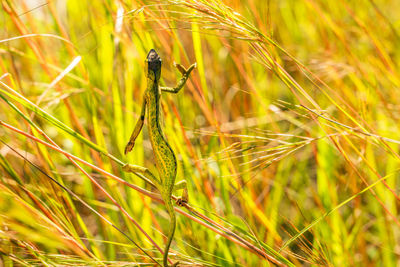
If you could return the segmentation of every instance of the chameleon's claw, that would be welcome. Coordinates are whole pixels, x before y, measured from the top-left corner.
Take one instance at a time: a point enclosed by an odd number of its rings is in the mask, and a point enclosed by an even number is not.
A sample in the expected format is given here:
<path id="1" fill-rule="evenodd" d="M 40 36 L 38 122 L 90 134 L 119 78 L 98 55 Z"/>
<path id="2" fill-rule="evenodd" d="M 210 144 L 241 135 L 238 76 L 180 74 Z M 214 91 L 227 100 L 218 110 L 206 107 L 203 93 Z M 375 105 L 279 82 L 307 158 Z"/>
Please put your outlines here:
<path id="1" fill-rule="evenodd" d="M 190 66 L 189 67 L 186 71 L 186 75 L 189 75 L 193 69 L 195 69 L 197 67 L 197 63 L 195 63 Z"/>
<path id="2" fill-rule="evenodd" d="M 197 63 L 192 64 L 188 69 L 187 69 L 182 65 L 175 62 L 173 63 L 174 65 L 182 75 L 189 75 L 192 70 L 197 67 Z"/>
<path id="3" fill-rule="evenodd" d="M 125 155 L 130 152 L 133 148 L 135 144 L 134 140 L 133 142 L 129 141 L 125 148 L 124 153 Z"/>
<path id="4" fill-rule="evenodd" d="M 183 65 L 179 64 L 174 62 L 174 66 L 178 69 L 179 73 L 180 71 L 182 75 L 184 75 L 188 72 L 187 71 Z"/>
<path id="5" fill-rule="evenodd" d="M 185 205 L 186 203 L 187 205 L 187 201 L 182 198 L 178 198 L 176 201 L 176 204 L 181 207 Z"/>
<path id="6" fill-rule="evenodd" d="M 126 172 L 129 172 L 130 167 L 129 169 L 129 163 L 126 163 L 126 164 L 122 166 L 122 170 Z"/>
<path id="7" fill-rule="evenodd" d="M 184 190 L 184 191 L 181 197 L 180 197 L 176 199 L 176 203 L 177 205 L 182 207 L 183 206 L 188 203 L 188 195 L 187 190 Z"/>

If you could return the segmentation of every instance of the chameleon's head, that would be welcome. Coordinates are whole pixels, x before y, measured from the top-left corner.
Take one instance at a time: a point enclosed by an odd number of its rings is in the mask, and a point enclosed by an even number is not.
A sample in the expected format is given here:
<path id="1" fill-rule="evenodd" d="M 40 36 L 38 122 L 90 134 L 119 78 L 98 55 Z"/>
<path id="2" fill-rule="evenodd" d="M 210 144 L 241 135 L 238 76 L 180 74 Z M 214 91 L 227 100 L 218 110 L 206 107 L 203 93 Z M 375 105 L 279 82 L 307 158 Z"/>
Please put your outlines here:
<path id="1" fill-rule="evenodd" d="M 157 53 L 154 49 L 151 49 L 148 54 L 147 57 L 146 61 L 147 63 L 147 74 L 148 78 L 155 79 L 153 80 L 158 81 L 160 79 L 161 71 L 161 59 Z"/>

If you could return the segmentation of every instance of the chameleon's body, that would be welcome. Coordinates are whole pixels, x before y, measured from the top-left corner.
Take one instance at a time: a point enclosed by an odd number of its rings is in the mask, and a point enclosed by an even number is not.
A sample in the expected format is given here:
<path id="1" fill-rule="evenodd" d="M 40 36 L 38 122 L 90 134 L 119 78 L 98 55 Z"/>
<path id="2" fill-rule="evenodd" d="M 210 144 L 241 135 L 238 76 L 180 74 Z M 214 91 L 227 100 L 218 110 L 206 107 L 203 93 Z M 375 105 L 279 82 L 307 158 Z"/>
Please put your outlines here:
<path id="1" fill-rule="evenodd" d="M 148 118 L 147 116 L 148 131 L 156 162 L 156 166 L 159 174 L 159 179 L 155 176 L 146 168 L 139 166 L 127 164 L 123 167 L 124 171 L 141 173 L 145 176 L 146 180 L 156 186 L 160 193 L 170 217 L 170 226 L 167 243 L 164 252 L 163 265 L 168 267 L 168 253 L 174 235 L 176 224 L 176 218 L 171 197 L 174 190 L 179 189 L 183 189 L 182 198 L 178 199 L 177 203 L 187 202 L 186 180 L 175 185 L 175 181 L 177 170 L 177 161 L 174 153 L 167 141 L 163 133 L 160 122 L 160 101 L 161 91 L 176 93 L 183 87 L 191 72 L 196 65 L 194 64 L 187 70 L 180 65 L 175 65 L 183 75 L 177 86 L 173 88 L 159 86 L 159 82 L 161 74 L 161 59 L 153 48 L 147 56 L 147 86 L 143 100 L 141 116 L 136 125 L 129 142 L 125 149 L 125 154 L 132 150 L 136 139 L 143 126 L 146 109 L 148 109 Z"/>

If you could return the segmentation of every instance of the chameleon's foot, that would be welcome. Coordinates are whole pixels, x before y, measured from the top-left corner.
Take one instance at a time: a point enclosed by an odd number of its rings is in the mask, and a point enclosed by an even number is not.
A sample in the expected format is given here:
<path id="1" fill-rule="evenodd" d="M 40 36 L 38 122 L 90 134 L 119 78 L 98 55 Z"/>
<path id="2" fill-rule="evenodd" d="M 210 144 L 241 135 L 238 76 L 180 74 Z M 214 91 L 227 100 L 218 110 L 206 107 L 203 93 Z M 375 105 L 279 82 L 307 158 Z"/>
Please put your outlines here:
<path id="1" fill-rule="evenodd" d="M 130 168 L 129 163 L 125 163 L 127 164 L 123 165 L 122 170 L 125 172 L 129 172 Z"/>
<path id="2" fill-rule="evenodd" d="M 188 203 L 187 201 L 182 198 L 178 198 L 176 201 L 176 204 L 179 206 L 183 206 Z"/>
<path id="3" fill-rule="evenodd" d="M 179 262 L 175 262 L 172 266 L 171 264 L 171 267 L 175 267 L 178 266 Z"/>
<path id="4" fill-rule="evenodd" d="M 124 153 L 125 155 L 132 150 L 135 144 L 135 142 L 133 141 L 129 141 L 125 148 Z"/>
<path id="5" fill-rule="evenodd" d="M 187 70 L 183 65 L 182 65 L 175 62 L 174 61 L 174 66 L 179 70 L 177 71 L 181 72 L 181 74 L 185 76 L 186 75 L 188 76 L 193 69 L 197 67 L 197 63 L 192 64 Z"/>
<path id="6" fill-rule="evenodd" d="M 152 175 L 148 169 L 144 167 L 127 163 L 124 166 L 123 164 L 122 170 L 126 172 L 135 172 L 143 174 L 147 176 L 150 175 Z M 151 179 L 150 177 L 149 179 Z"/>
<path id="7" fill-rule="evenodd" d="M 177 198 L 176 203 L 177 205 L 182 207 L 183 206 L 188 203 L 188 194 L 187 189 L 184 189 L 184 190 L 181 197 Z"/>
<path id="8" fill-rule="evenodd" d="M 188 195 L 187 184 L 186 180 L 181 180 L 180 182 L 176 183 L 174 187 L 174 191 L 177 190 L 183 190 L 182 193 L 182 195 L 176 199 L 176 204 L 179 206 L 183 206 L 188 203 L 188 199 L 189 197 Z"/>

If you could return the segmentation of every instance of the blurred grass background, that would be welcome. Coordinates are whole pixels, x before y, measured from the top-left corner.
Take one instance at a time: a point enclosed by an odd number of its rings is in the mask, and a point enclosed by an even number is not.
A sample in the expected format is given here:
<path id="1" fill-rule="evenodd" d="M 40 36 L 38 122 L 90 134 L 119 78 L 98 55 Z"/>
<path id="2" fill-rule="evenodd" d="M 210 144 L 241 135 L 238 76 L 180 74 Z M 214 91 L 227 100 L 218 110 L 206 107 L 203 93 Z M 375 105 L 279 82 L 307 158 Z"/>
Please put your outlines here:
<path id="1" fill-rule="evenodd" d="M 397 1 L 364 0 L 360 1 L 285 0 L 279 1 L 252 0 L 88 1 L 21 1 L 3 0 L 0 12 L 0 140 L 11 147 L 0 144 L 0 255 L 3 266 L 24 265 L 107 265 L 152 264 L 163 256 L 153 243 L 163 248 L 168 227 L 168 216 L 161 204 L 103 173 L 108 172 L 142 188 L 152 189 L 137 177 L 121 171 L 121 163 L 127 162 L 145 166 L 157 173 L 145 127 L 131 154 L 125 158 L 123 151 L 140 113 L 142 97 L 146 84 L 143 68 L 148 49 L 155 48 L 163 59 L 162 85 L 173 86 L 180 76 L 173 66 L 174 61 L 187 66 L 197 61 L 197 67 L 185 87 L 178 95 L 162 95 L 163 129 L 179 161 L 177 180 L 188 180 L 190 206 L 215 221 L 202 223 L 215 227 L 223 226 L 240 236 L 243 240 L 207 228 L 195 219 L 180 215 L 170 258 L 184 265 L 225 266 L 316 265 L 329 266 L 398 266 L 400 253 L 399 208 L 399 116 L 399 9 Z M 17 130 L 29 133 L 97 167 L 84 163 L 79 168 L 61 152 L 20 134 Z M 243 245 L 244 239 L 265 254 Z M 80 201 L 61 186 L 66 187 L 80 197 Z M 143 231 L 134 225 L 136 221 Z"/>

